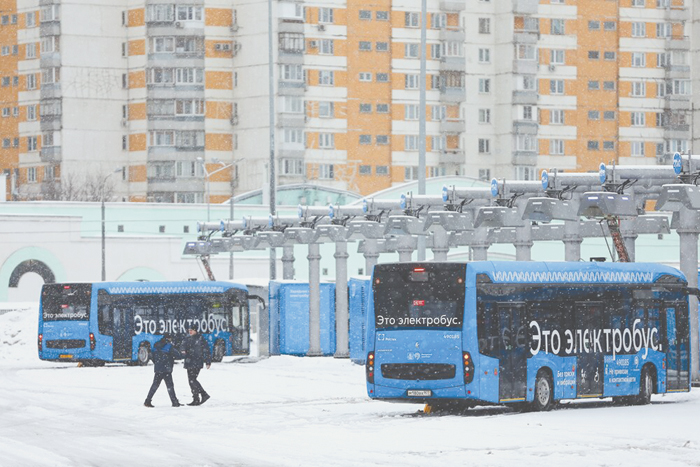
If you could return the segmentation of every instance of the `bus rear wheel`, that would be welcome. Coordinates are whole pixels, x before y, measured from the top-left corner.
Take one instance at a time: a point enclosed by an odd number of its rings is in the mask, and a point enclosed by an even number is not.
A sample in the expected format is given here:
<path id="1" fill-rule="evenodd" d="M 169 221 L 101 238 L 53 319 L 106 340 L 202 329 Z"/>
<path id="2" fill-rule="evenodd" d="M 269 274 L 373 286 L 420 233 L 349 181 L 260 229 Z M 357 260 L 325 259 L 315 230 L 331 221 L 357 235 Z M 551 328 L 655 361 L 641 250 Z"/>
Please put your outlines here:
<path id="1" fill-rule="evenodd" d="M 553 387 L 551 377 L 545 372 L 540 372 L 537 376 L 535 384 L 535 389 L 534 400 L 532 404 L 533 409 L 537 411 L 547 411 L 551 409 L 554 403 L 553 396 Z"/>
<path id="2" fill-rule="evenodd" d="M 151 358 L 150 345 L 146 342 L 142 342 L 139 347 L 137 354 L 137 364 L 140 366 L 146 366 Z"/>
<path id="3" fill-rule="evenodd" d="M 212 359 L 216 362 L 221 362 L 224 356 L 225 356 L 226 348 L 224 341 L 220 340 L 218 340 L 215 344 Z"/>
<path id="4" fill-rule="evenodd" d="M 651 373 L 648 368 L 643 368 L 640 380 L 640 387 L 639 394 L 636 399 L 636 403 L 639 405 L 648 405 L 651 401 L 651 397 L 653 393 L 653 379 Z"/>

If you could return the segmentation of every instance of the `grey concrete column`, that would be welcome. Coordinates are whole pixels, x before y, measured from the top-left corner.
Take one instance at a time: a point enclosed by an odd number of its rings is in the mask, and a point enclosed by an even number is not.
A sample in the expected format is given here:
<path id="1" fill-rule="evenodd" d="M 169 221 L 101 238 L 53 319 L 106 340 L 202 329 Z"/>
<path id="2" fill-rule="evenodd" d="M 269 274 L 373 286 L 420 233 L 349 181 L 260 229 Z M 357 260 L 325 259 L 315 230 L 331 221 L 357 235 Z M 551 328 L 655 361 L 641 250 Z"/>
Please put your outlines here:
<path id="1" fill-rule="evenodd" d="M 350 256 L 347 252 L 347 242 L 337 241 L 334 257 L 336 260 L 336 281 L 335 304 L 336 308 L 335 312 L 336 324 L 336 351 L 334 356 L 337 358 L 349 358 L 349 326 L 347 260 Z"/>
<path id="2" fill-rule="evenodd" d="M 320 261 L 321 257 L 320 252 L 320 244 L 311 242 L 308 246 L 309 274 L 309 347 L 308 356 L 318 356 L 322 355 L 320 340 Z"/>
<path id="3" fill-rule="evenodd" d="M 294 252 L 294 245 L 283 245 L 283 254 L 281 259 L 283 266 L 283 280 L 294 280 L 294 263 L 295 259 Z"/>
<path id="4" fill-rule="evenodd" d="M 696 211 L 692 211 L 682 206 L 679 215 L 680 219 L 679 226 L 676 230 L 680 238 L 680 268 L 686 277 L 689 287 L 694 288 L 698 287 L 698 240 L 700 225 L 700 214 Z M 691 347 L 690 351 L 691 373 L 691 380 L 695 383 L 700 382 L 700 342 L 698 317 L 698 298 L 692 295 L 689 298 L 690 322 L 690 335 Z"/>
<path id="5" fill-rule="evenodd" d="M 364 246 L 365 250 L 364 254 L 365 260 L 365 275 L 371 275 L 374 267 L 378 262 L 379 254 L 379 246 L 378 239 L 366 239 Z"/>
<path id="6" fill-rule="evenodd" d="M 623 232 L 622 235 L 625 246 L 627 250 L 630 262 L 635 262 L 636 252 L 636 240 L 639 236 L 637 234 L 628 232 Z"/>
<path id="7" fill-rule="evenodd" d="M 413 252 L 418 248 L 419 244 L 420 237 L 417 238 L 407 235 L 401 236 L 396 239 L 396 250 L 399 255 L 399 262 L 409 262 L 413 261 Z"/>
<path id="8" fill-rule="evenodd" d="M 532 230 L 531 223 L 528 221 L 526 226 L 516 228 L 516 236 L 517 240 L 514 244 L 516 251 L 516 261 L 531 261 L 531 250 L 534 243 L 532 239 Z"/>
<path id="9" fill-rule="evenodd" d="M 565 221 L 564 234 L 563 241 L 565 245 L 565 261 L 571 261 L 576 262 L 581 259 L 581 244 L 583 240 L 579 233 L 580 223 L 577 219 L 576 221 Z"/>
<path id="10" fill-rule="evenodd" d="M 488 228 L 480 228 L 475 229 L 474 238 L 475 242 L 470 245 L 473 253 L 473 261 L 487 261 L 488 257 L 488 249 L 490 245 L 488 241 Z"/>
<path id="11" fill-rule="evenodd" d="M 449 251 L 449 234 L 442 228 L 436 228 L 433 233 L 433 244 L 432 251 L 434 256 L 433 261 L 443 262 L 447 261 L 447 255 Z"/>

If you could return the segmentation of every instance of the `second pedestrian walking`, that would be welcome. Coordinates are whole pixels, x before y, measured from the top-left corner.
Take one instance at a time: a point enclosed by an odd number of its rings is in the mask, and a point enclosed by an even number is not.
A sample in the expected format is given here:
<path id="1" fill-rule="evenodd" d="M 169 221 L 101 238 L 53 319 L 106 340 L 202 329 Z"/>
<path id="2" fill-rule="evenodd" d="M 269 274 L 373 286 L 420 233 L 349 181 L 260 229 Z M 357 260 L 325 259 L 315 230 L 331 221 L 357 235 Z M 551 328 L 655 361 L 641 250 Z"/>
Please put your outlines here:
<path id="1" fill-rule="evenodd" d="M 197 379 L 200 372 L 204 365 L 209 369 L 211 365 L 211 354 L 208 344 L 201 334 L 198 333 L 194 325 L 188 325 L 188 331 L 189 335 L 186 339 L 184 345 L 184 351 L 185 355 L 184 362 L 184 366 L 187 371 L 189 385 L 193 396 L 193 401 L 187 405 L 193 406 L 197 406 L 202 404 L 210 398 Z"/>
<path id="2" fill-rule="evenodd" d="M 154 379 L 144 404 L 147 407 L 153 407 L 152 402 L 152 398 L 163 380 L 165 381 L 168 393 L 173 407 L 177 407 L 181 406 L 176 396 L 172 379 L 172 375 L 174 360 L 181 358 L 181 354 L 173 345 L 171 341 L 171 335 L 166 333 L 161 339 L 154 344 L 152 356 L 154 363 Z"/>

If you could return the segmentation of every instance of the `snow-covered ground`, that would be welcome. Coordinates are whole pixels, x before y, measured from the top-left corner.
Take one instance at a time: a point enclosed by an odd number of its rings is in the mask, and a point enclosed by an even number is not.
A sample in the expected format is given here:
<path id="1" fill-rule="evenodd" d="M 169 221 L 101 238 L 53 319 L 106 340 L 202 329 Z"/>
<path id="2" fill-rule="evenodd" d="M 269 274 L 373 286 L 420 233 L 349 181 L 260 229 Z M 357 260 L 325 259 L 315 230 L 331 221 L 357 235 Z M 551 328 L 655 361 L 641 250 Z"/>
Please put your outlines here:
<path id="1" fill-rule="evenodd" d="M 164 384 L 154 398 L 154 410 L 142 406 L 152 379 L 153 367 L 108 366 L 100 368 L 80 368 L 76 365 L 39 361 L 36 352 L 36 306 L 0 314 L 0 467 L 31 466 L 372 466 L 456 466 L 543 466 L 700 466 L 700 391 L 655 397 L 649 407 L 616 407 L 608 401 L 562 404 L 561 408 L 548 413 L 517 413 L 498 407 L 471 409 L 464 413 L 422 416 L 420 405 L 371 402 L 365 394 L 364 368 L 340 359 L 275 357 L 253 363 L 229 360 L 203 371 L 200 380 L 213 398 L 201 407 L 171 408 Z M 182 403 L 190 401 L 184 368 L 177 364 L 174 374 L 176 391 Z"/>

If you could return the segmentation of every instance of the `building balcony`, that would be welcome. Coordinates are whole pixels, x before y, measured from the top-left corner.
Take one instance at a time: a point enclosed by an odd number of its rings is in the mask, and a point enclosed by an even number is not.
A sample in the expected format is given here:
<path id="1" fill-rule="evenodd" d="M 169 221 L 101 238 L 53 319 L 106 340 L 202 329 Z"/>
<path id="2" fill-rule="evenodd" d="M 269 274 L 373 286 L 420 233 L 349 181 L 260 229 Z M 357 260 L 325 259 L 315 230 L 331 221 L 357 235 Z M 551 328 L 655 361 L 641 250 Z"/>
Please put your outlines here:
<path id="1" fill-rule="evenodd" d="M 295 49 L 279 49 L 278 60 L 279 64 L 283 65 L 286 64 L 304 64 L 304 59 L 303 50 Z"/>
<path id="2" fill-rule="evenodd" d="M 62 129 L 62 120 L 60 115 L 56 116 L 55 114 L 51 116 L 42 116 L 40 120 L 40 128 L 42 132 L 51 131 L 58 131 Z"/>
<path id="3" fill-rule="evenodd" d="M 466 95 L 465 88 L 461 87 L 441 87 L 440 92 L 440 102 L 446 102 L 453 103 L 462 102 L 466 101 Z"/>
<path id="4" fill-rule="evenodd" d="M 536 14 L 538 11 L 539 0 L 512 0 L 513 8 L 513 13 L 517 15 L 522 14 Z"/>
<path id="5" fill-rule="evenodd" d="M 296 81 L 278 80 L 278 95 L 296 96 L 300 96 L 304 94 L 307 87 L 305 81 Z"/>
<path id="6" fill-rule="evenodd" d="M 466 131 L 466 122 L 462 119 L 445 119 L 440 122 L 440 133 L 461 133 Z"/>
<path id="7" fill-rule="evenodd" d="M 517 74 L 536 74 L 538 71 L 539 65 L 536 60 L 517 60 L 517 59 L 513 61 L 513 72 Z"/>
<path id="8" fill-rule="evenodd" d="M 61 36 L 61 25 L 59 20 L 51 21 L 47 22 L 43 20 L 40 25 L 40 37 L 53 36 Z"/>
<path id="9" fill-rule="evenodd" d="M 526 165 L 533 166 L 537 165 L 537 160 L 538 154 L 534 151 L 525 151 L 515 150 L 512 154 L 512 165 Z"/>
<path id="10" fill-rule="evenodd" d="M 671 36 L 666 38 L 666 49 L 671 50 L 690 51 L 690 40 L 689 36 L 682 36 Z"/>
<path id="11" fill-rule="evenodd" d="M 439 164 L 464 164 L 466 161 L 465 151 L 462 149 L 455 148 L 451 149 L 445 149 L 440 151 L 439 158 Z"/>
<path id="12" fill-rule="evenodd" d="M 678 95 L 669 95 L 665 96 L 665 105 L 664 107 L 673 111 L 680 110 L 690 110 L 691 106 L 691 96 L 687 95 L 680 94 Z"/>
<path id="13" fill-rule="evenodd" d="M 58 99 L 62 97 L 61 87 L 60 83 L 47 83 L 42 85 L 40 91 L 40 97 L 43 101 L 43 99 Z"/>
<path id="14" fill-rule="evenodd" d="M 454 71 L 463 72 L 465 69 L 465 57 L 441 57 L 439 67 L 440 71 Z"/>
<path id="15" fill-rule="evenodd" d="M 538 93 L 534 90 L 522 91 L 524 90 L 516 90 L 512 92 L 513 100 L 513 104 L 528 105 L 533 105 L 537 104 L 538 98 Z"/>
<path id="16" fill-rule="evenodd" d="M 688 7 L 682 6 L 673 6 L 666 10 L 666 19 L 672 22 L 684 22 L 690 20 L 690 11 Z"/>
<path id="17" fill-rule="evenodd" d="M 291 21 L 287 19 L 280 19 L 278 26 L 278 33 L 304 33 L 304 21 Z"/>
<path id="18" fill-rule="evenodd" d="M 40 153 L 40 158 L 42 162 L 50 163 L 53 162 L 60 162 L 62 158 L 61 155 L 61 146 L 51 146 L 49 147 L 42 147 Z"/>
<path id="19" fill-rule="evenodd" d="M 687 140 L 691 138 L 690 129 L 690 125 L 669 125 L 664 128 L 664 138 L 671 140 Z"/>
<path id="20" fill-rule="evenodd" d="M 538 126 L 538 122 L 531 120 L 513 120 L 513 129 L 514 133 L 519 134 L 530 134 L 532 135 L 537 134 Z"/>
<path id="21" fill-rule="evenodd" d="M 440 2 L 440 10 L 450 12 L 458 12 L 466 10 L 466 2 L 462 1 L 453 1 L 447 0 Z"/>
<path id="22" fill-rule="evenodd" d="M 465 42 L 466 38 L 465 30 L 463 28 L 451 27 L 447 27 L 439 30 L 439 39 L 442 41 L 454 41 Z"/>
<path id="23" fill-rule="evenodd" d="M 284 128 L 303 128 L 306 123 L 306 117 L 304 114 L 278 113 L 277 118 L 277 127 Z"/>
<path id="24" fill-rule="evenodd" d="M 514 44 L 536 44 L 539 39 L 540 35 L 539 30 L 527 30 L 521 29 L 519 30 L 515 30 L 513 40 Z"/>

